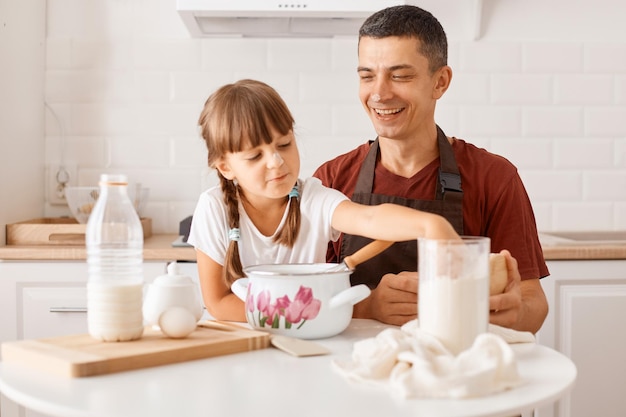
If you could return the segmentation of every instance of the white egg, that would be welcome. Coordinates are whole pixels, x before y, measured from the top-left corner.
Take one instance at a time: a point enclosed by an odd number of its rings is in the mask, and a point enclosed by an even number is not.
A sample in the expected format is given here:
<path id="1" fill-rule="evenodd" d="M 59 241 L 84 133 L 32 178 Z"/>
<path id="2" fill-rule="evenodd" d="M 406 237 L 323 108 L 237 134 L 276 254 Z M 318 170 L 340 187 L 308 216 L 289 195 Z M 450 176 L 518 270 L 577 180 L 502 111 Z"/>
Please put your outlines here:
<path id="1" fill-rule="evenodd" d="M 192 312 L 185 308 L 181 307 L 170 307 L 163 312 L 159 317 L 158 323 L 161 330 L 165 335 L 171 338 L 183 338 L 187 336 L 196 329 L 197 321 Z"/>

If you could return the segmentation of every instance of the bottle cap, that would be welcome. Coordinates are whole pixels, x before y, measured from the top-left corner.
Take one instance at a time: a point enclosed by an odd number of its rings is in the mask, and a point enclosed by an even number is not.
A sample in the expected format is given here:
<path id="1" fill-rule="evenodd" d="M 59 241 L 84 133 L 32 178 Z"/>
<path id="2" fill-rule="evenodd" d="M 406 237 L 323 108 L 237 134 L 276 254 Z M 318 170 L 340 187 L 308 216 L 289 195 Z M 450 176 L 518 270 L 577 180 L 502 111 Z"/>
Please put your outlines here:
<path id="1" fill-rule="evenodd" d="M 128 185 L 128 180 L 126 175 L 122 174 L 101 174 L 100 178 L 99 185 Z"/>

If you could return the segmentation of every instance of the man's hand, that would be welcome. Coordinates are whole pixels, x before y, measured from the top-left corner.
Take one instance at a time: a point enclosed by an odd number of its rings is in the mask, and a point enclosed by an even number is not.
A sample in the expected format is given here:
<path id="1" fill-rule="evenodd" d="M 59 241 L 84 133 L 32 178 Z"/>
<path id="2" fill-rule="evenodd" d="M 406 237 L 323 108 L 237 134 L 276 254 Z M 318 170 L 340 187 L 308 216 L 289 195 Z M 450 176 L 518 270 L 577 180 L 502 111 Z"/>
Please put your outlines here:
<path id="1" fill-rule="evenodd" d="M 417 318 L 417 299 L 418 283 L 417 272 L 410 272 L 404 271 L 397 274 L 387 274 L 383 276 L 377 288 L 373 289 L 370 296 L 355 306 L 353 317 L 360 318 L 374 319 L 387 324 L 398 325 L 402 325 L 411 320 Z"/>
<path id="2" fill-rule="evenodd" d="M 491 295 L 489 299 L 490 317 L 490 323 L 513 329 L 536 333 L 543 323 L 548 311 L 548 305 L 542 288 L 539 279 L 529 279 L 522 281 L 520 275 L 517 262 L 507 249 L 499 252 L 505 256 L 508 276 L 508 282 L 503 294 Z"/>

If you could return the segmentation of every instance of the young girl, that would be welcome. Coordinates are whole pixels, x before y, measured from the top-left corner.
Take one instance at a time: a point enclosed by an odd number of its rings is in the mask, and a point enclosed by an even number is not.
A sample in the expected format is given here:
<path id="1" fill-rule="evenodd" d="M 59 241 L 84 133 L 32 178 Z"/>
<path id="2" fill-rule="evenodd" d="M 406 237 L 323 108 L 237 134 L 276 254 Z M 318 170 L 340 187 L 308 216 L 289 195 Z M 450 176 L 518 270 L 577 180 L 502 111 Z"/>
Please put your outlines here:
<path id="1" fill-rule="evenodd" d="M 188 242 L 195 247 L 203 300 L 209 313 L 219 320 L 246 321 L 244 303 L 230 291 L 230 286 L 234 280 L 243 276 L 243 267 L 259 264 L 276 263 L 307 263 L 324 262 L 329 241 L 335 241 L 341 232 L 390 241 L 412 240 L 418 237 L 445 238 L 459 238 L 452 227 L 443 217 L 397 205 L 387 204 L 372 206 L 356 204 L 338 191 L 324 187 L 317 178 L 299 179 L 300 159 L 293 131 L 294 120 L 286 104 L 275 90 L 261 81 L 241 80 L 222 87 L 209 97 L 200 116 L 199 125 L 208 149 L 208 165 L 217 169 L 221 186 L 209 189 L 201 194 L 195 210 Z"/>

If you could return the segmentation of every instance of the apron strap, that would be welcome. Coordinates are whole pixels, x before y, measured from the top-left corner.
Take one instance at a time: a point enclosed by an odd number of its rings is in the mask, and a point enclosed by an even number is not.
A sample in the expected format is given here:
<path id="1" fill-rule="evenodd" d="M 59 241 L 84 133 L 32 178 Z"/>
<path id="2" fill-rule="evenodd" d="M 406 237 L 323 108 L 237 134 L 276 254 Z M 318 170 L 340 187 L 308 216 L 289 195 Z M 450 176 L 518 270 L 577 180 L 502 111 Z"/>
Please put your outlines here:
<path id="1" fill-rule="evenodd" d="M 362 164 L 354 191 L 354 193 L 366 193 L 371 194 L 373 189 L 373 184 L 375 173 L 375 167 L 378 156 L 379 146 L 379 141 L 377 137 L 374 141 L 370 141 L 370 148 L 366 157 Z"/>
<path id="2" fill-rule="evenodd" d="M 443 131 L 437 125 L 437 135 L 440 159 L 439 175 L 435 200 L 455 201 L 462 200 L 463 194 L 461 183 L 461 178 L 452 147 Z"/>
<path id="3" fill-rule="evenodd" d="M 435 191 L 435 200 L 456 201 L 462 201 L 463 195 L 460 173 L 454 155 L 452 147 L 445 134 L 439 126 L 437 126 L 437 136 L 440 159 L 440 165 L 436 190 Z M 375 173 L 375 166 L 378 158 L 379 146 L 379 141 L 377 137 L 376 140 L 372 141 L 367 155 L 362 165 L 354 191 L 354 193 L 372 193 Z"/>

